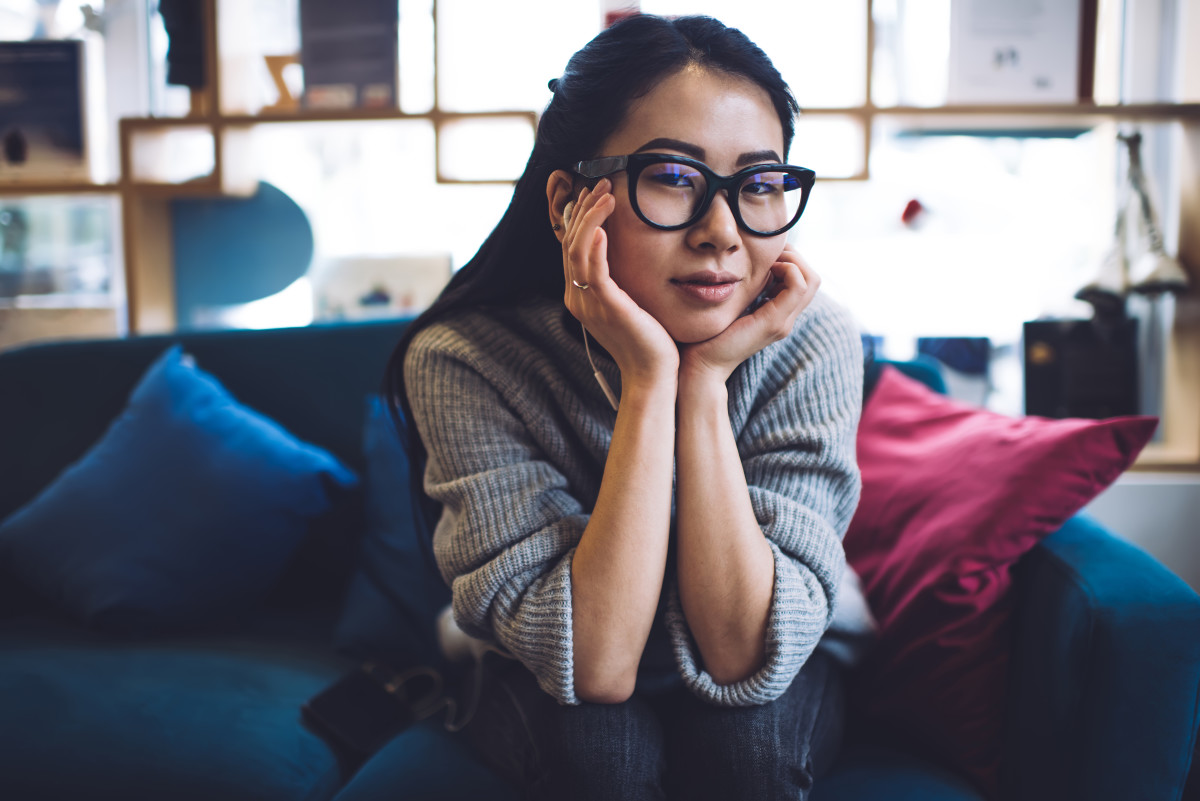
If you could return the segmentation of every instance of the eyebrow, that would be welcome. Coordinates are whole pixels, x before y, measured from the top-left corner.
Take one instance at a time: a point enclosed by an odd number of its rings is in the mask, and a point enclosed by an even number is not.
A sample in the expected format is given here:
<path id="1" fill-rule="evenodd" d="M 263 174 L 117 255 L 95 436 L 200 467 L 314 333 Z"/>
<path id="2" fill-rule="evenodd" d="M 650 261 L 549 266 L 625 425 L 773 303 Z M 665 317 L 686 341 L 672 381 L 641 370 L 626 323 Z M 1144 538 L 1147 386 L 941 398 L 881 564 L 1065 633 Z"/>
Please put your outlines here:
<path id="1" fill-rule="evenodd" d="M 763 162 L 782 163 L 782 160 L 776 152 L 768 149 L 742 154 L 736 162 L 736 166 L 740 167 Z"/>
<path id="2" fill-rule="evenodd" d="M 679 140 L 668 138 L 656 138 L 645 144 L 635 152 L 663 149 L 675 150 L 697 160 L 704 161 L 706 153 L 704 149 L 694 144 Z M 740 167 L 763 162 L 781 163 L 782 159 L 775 151 L 769 149 L 740 154 L 736 162 L 736 167 Z"/>

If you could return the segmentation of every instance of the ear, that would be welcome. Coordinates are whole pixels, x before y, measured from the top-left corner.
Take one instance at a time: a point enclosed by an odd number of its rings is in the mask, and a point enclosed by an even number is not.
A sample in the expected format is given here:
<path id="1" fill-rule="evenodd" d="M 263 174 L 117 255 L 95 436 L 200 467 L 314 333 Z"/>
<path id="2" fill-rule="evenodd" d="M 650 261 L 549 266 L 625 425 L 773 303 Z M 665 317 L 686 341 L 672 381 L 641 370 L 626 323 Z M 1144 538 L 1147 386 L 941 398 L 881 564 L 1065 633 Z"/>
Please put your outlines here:
<path id="1" fill-rule="evenodd" d="M 563 170 L 557 170 L 549 176 L 546 190 L 547 194 L 549 216 L 551 226 L 558 225 L 560 229 L 553 231 L 560 243 L 565 235 L 566 220 L 564 218 L 564 208 L 575 199 L 574 179 L 570 172 Z"/>

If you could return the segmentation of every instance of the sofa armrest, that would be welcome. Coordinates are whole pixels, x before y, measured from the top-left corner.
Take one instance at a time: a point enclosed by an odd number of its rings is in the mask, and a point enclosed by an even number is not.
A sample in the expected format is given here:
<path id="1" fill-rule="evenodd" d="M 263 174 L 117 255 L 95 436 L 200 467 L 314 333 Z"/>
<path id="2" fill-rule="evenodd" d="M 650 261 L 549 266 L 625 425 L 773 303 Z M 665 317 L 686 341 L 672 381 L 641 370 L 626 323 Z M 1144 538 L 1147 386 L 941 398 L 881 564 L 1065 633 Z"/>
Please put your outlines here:
<path id="1" fill-rule="evenodd" d="M 1200 688 L 1200 597 L 1152 556 L 1115 536 L 1086 516 L 1076 516 L 1022 559 L 1015 572 L 1017 594 L 1002 783 L 1005 797 L 1035 800 L 1073 798 L 1115 801 L 1135 798 L 1180 799 L 1196 742 Z"/>

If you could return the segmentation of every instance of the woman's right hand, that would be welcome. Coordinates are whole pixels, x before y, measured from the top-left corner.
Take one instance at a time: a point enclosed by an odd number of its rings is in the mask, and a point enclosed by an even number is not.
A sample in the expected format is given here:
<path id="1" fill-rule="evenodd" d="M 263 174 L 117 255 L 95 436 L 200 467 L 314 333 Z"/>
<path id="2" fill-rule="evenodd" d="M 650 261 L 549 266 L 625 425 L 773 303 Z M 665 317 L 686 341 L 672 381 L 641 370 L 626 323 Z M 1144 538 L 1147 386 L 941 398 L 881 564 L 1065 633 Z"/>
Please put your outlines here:
<path id="1" fill-rule="evenodd" d="M 607 234 L 602 226 L 616 208 L 611 181 L 603 177 L 592 190 L 583 189 L 566 224 L 562 242 L 565 285 L 564 302 L 568 310 L 576 317 L 615 360 L 621 372 L 623 385 L 644 381 L 676 380 L 679 364 L 679 349 L 665 329 L 611 279 L 607 257 Z"/>

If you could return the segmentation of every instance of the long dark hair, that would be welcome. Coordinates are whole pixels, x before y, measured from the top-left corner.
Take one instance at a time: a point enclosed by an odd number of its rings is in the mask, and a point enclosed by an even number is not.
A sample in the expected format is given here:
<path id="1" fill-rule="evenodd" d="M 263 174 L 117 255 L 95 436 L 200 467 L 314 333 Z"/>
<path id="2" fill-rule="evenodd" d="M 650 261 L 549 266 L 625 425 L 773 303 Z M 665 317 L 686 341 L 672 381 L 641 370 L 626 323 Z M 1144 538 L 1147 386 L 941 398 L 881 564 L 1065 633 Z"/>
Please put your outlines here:
<path id="1" fill-rule="evenodd" d="M 631 102 L 651 91 L 661 80 L 692 64 L 748 79 L 768 92 L 783 128 L 784 158 L 791 145 L 799 108 L 785 81 L 766 55 L 741 32 L 709 17 L 695 16 L 673 19 L 637 14 L 604 30 L 571 58 L 562 77 L 550 82 L 553 95 L 539 122 L 534 147 L 505 214 L 473 258 L 456 273 L 435 302 L 409 325 L 388 362 L 383 389 L 399 429 L 406 432 L 416 494 L 424 505 L 426 530 L 437 510 L 419 489 L 426 452 L 411 417 L 403 373 L 404 358 L 414 337 L 427 326 L 453 312 L 470 308 L 518 306 L 535 299 L 562 299 L 564 288 L 561 247 L 549 224 L 546 185 L 553 171 L 595 156 L 604 140 L 620 125 Z"/>

